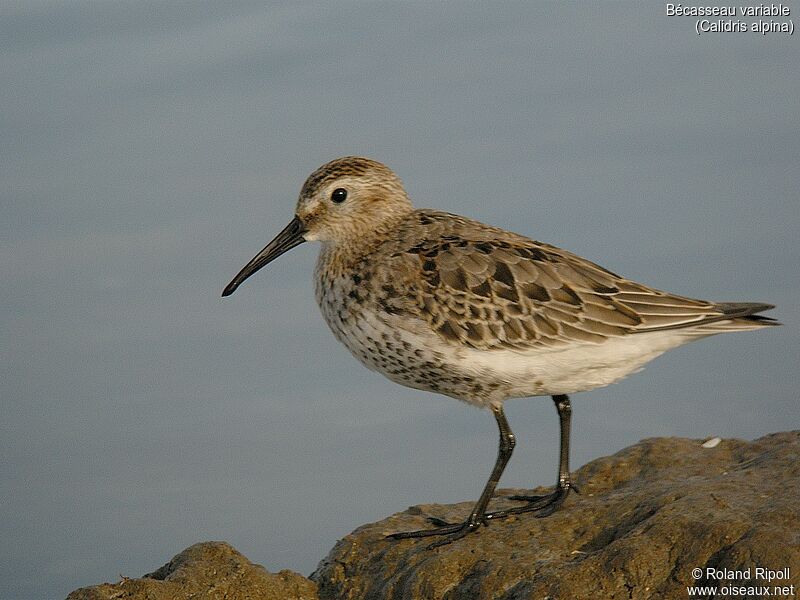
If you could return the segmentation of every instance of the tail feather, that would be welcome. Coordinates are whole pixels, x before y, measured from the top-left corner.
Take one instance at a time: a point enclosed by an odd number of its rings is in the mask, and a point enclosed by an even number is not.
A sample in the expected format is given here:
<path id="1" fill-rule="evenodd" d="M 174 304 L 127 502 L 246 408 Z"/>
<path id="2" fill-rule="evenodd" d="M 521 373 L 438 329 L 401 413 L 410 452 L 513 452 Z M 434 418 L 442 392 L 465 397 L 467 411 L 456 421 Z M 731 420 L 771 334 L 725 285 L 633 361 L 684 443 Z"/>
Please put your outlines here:
<path id="1" fill-rule="evenodd" d="M 716 307 L 727 316 L 734 317 L 747 317 L 756 315 L 758 313 L 775 308 L 775 305 L 764 303 L 740 302 L 723 302 L 716 304 Z M 763 319 L 768 317 L 758 317 Z"/>
<path id="2" fill-rule="evenodd" d="M 778 321 L 772 318 L 756 314 L 776 307 L 767 303 L 730 302 L 716 303 L 716 307 L 724 314 L 700 324 L 696 331 L 700 333 L 720 333 L 728 331 L 742 331 L 760 329 L 765 327 L 782 325 Z"/>
<path id="3" fill-rule="evenodd" d="M 775 308 L 775 305 L 764 303 L 719 303 L 718 306 L 725 315 L 747 322 L 760 323 L 764 325 L 781 325 L 778 321 L 773 318 L 757 314 Z"/>

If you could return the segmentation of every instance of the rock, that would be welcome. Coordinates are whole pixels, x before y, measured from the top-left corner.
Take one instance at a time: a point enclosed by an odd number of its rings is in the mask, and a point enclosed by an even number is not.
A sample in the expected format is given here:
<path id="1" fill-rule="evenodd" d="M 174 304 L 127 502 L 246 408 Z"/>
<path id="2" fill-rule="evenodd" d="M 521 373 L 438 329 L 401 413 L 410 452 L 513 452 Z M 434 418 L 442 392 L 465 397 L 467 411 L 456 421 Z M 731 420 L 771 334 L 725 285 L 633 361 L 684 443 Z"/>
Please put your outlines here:
<path id="1" fill-rule="evenodd" d="M 368 599 L 614 599 L 689 598 L 687 586 L 768 586 L 772 595 L 796 596 L 800 591 L 800 431 L 768 435 L 753 442 L 724 440 L 713 448 L 704 448 L 701 440 L 662 438 L 645 440 L 614 455 L 591 462 L 577 472 L 575 480 L 582 494 L 570 496 L 561 510 L 543 520 L 529 514 L 497 522 L 447 546 L 427 550 L 432 538 L 400 541 L 386 540 L 386 533 L 430 527 L 425 517 L 434 516 L 453 522 L 464 520 L 473 502 L 450 505 L 421 505 L 373 524 L 362 526 L 338 543 L 310 578 L 318 583 L 321 600 Z M 758 589 L 750 595 L 720 590 L 716 597 L 765 597 Z M 500 498 L 492 505 L 502 508 L 516 504 Z M 781 572 L 771 580 L 757 568 Z M 695 580 L 691 570 L 701 568 L 701 577 Z M 711 597 L 708 591 L 690 597 Z M 504 496 L 521 490 L 505 490 Z"/>
<path id="2" fill-rule="evenodd" d="M 614 455 L 590 462 L 574 474 L 581 495 L 570 495 L 562 509 L 543 520 L 529 514 L 497 522 L 447 546 L 427 550 L 432 538 L 396 541 L 386 539 L 386 533 L 430 527 L 425 517 L 434 516 L 455 522 L 464 519 L 473 502 L 450 505 L 420 505 L 373 524 L 363 526 L 337 543 L 309 580 L 288 570 L 273 575 L 253 564 L 227 544 L 210 542 L 192 546 L 155 572 L 144 577 L 77 590 L 67 600 L 130 599 L 134 600 L 235 599 L 283 600 L 462 599 L 679 599 L 712 597 L 711 591 L 689 595 L 687 585 L 718 586 L 717 598 L 765 597 L 764 592 L 743 593 L 742 588 L 768 585 L 769 597 L 797 597 L 800 587 L 800 431 L 773 434 L 751 442 L 725 439 L 713 447 L 703 447 L 703 440 L 663 438 L 645 440 Z M 492 503 L 496 508 L 518 504 L 500 497 Z M 701 569 L 701 576 L 694 580 L 692 570 Z M 504 490 L 506 496 L 527 490 Z M 722 586 L 737 587 L 726 592 Z"/>
<path id="3" fill-rule="evenodd" d="M 204 542 L 189 547 L 159 569 L 138 579 L 125 578 L 117 584 L 102 584 L 77 590 L 70 594 L 66 600 L 107 600 L 123 598 L 133 600 L 217 600 L 318 600 L 316 585 L 301 575 L 288 570 L 273 574 L 266 571 L 262 566 L 252 563 L 228 544 L 221 542 Z"/>

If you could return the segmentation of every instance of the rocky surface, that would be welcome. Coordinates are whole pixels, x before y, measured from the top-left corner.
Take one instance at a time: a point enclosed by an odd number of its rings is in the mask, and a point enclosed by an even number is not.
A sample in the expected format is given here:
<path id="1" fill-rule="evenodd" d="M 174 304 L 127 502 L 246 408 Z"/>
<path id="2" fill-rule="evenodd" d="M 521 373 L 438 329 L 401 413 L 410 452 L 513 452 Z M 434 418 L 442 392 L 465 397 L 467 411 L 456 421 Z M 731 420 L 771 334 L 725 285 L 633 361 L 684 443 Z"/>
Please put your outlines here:
<path id="1" fill-rule="evenodd" d="M 69 595 L 67 600 L 109 600 L 113 599 L 154 600 L 318 600 L 315 584 L 297 573 L 287 570 L 274 574 L 268 572 L 260 565 L 254 564 L 228 544 L 221 542 L 206 542 L 193 545 L 176 556 L 169 562 L 154 572 L 137 579 L 126 578 L 115 584 L 108 583 L 76 590 Z"/>
<path id="2" fill-rule="evenodd" d="M 612 456 L 593 461 L 574 473 L 581 495 L 571 495 L 561 510 L 544 520 L 529 514 L 497 522 L 449 545 L 428 550 L 431 539 L 387 541 L 387 533 L 429 527 L 428 515 L 453 521 L 463 520 L 473 503 L 417 506 L 379 522 L 363 526 L 337 543 L 309 580 L 287 570 L 273 576 L 223 544 L 197 544 L 148 577 L 73 591 L 68 600 L 119 598 L 278 598 L 360 599 L 610 599 L 688 598 L 687 585 L 769 586 L 770 597 L 800 597 L 800 431 L 772 434 L 751 442 L 727 439 L 712 448 L 702 447 L 702 440 L 663 438 L 645 440 Z M 715 598 L 763 597 L 755 588 L 749 596 L 738 589 L 733 593 L 719 592 Z M 780 571 L 770 582 L 757 568 Z M 492 503 L 495 509 L 515 504 L 500 497 Z M 693 579 L 692 569 L 702 569 L 702 578 Z M 502 490 L 506 496 L 522 490 Z M 712 568 L 719 580 L 707 573 Z"/>

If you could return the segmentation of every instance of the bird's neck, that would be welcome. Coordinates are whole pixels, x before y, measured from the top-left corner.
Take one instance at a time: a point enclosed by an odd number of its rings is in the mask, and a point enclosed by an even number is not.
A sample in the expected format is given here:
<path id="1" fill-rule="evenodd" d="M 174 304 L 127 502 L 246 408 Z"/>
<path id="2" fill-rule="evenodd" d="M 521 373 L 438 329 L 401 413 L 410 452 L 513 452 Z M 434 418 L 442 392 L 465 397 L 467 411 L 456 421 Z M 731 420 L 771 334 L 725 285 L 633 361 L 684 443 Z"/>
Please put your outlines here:
<path id="1" fill-rule="evenodd" d="M 394 232 L 400 228 L 402 223 L 407 217 L 409 213 L 398 213 L 390 218 L 386 218 L 376 226 L 360 229 L 357 234 L 338 239 L 323 242 L 319 257 L 317 268 L 324 271 L 331 277 L 337 277 L 348 273 L 376 253 L 383 243 L 392 238 Z"/>

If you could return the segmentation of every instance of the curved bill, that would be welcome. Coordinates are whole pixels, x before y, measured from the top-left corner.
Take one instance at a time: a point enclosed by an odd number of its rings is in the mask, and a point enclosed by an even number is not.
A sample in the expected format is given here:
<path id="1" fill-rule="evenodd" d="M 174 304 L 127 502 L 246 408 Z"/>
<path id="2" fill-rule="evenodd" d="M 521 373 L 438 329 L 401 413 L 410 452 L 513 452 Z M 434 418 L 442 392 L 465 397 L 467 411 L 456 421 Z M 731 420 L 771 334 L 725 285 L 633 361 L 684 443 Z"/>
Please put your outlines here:
<path id="1" fill-rule="evenodd" d="M 303 235 L 306 231 L 303 224 L 296 215 L 291 222 L 259 253 L 240 271 L 226 287 L 222 293 L 222 297 L 228 296 L 234 292 L 242 282 L 282 254 L 306 241 Z"/>

